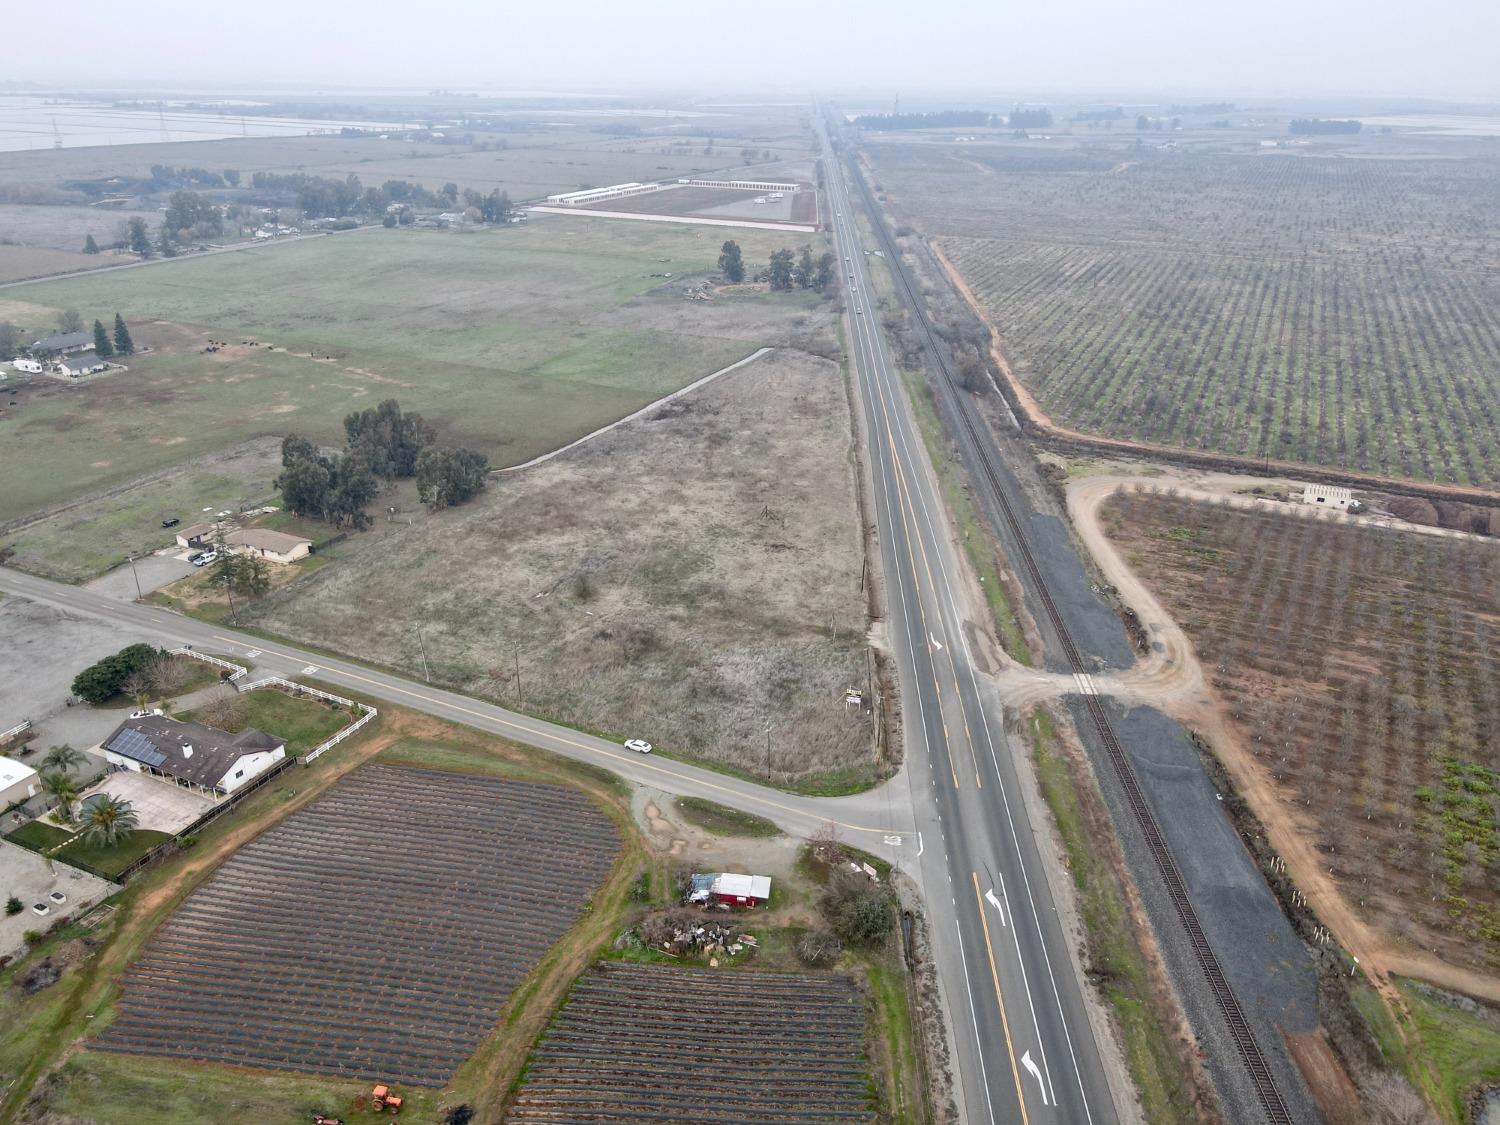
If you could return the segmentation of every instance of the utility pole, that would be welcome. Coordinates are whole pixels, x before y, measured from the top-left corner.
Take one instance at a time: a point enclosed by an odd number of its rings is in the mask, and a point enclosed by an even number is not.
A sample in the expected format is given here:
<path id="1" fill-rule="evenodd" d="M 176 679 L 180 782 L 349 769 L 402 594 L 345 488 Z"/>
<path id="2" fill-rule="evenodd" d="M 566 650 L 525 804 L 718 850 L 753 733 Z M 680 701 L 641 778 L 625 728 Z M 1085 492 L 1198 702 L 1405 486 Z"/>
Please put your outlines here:
<path id="1" fill-rule="evenodd" d="M 517 640 L 513 644 L 515 677 L 517 692 L 517 698 L 518 706 L 523 704 L 523 697 L 520 668 L 519 663 L 519 644 Z"/>
<path id="2" fill-rule="evenodd" d="M 430 675 L 427 657 L 425 651 L 425 642 L 421 630 L 420 625 L 414 625 L 414 630 L 418 638 L 424 672 L 424 680 L 430 685 Z"/>
<path id="3" fill-rule="evenodd" d="M 137 600 L 141 600 L 143 596 L 140 586 L 137 572 L 134 564 L 135 562 L 133 552 L 128 552 L 127 556 L 130 562 L 133 577 L 135 581 L 135 586 L 137 590 Z"/>
<path id="4" fill-rule="evenodd" d="M 766 742 L 767 764 L 767 775 L 770 776 L 772 771 L 772 751 L 771 736 L 772 724 L 768 718 L 765 725 Z"/>
<path id="5" fill-rule="evenodd" d="M 223 577 L 223 579 L 229 604 L 231 622 L 235 621 L 236 617 L 236 612 L 233 600 L 232 593 L 233 580 L 231 574 L 227 573 Z"/>

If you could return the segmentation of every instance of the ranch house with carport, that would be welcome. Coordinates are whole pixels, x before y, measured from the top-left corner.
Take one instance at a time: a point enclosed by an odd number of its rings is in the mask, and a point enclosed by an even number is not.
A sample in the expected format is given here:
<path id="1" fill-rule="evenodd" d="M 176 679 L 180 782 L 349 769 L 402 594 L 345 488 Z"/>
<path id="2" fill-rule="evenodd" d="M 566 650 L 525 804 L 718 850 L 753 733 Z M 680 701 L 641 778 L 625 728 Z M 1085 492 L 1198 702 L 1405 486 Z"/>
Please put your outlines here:
<path id="1" fill-rule="evenodd" d="M 218 799 L 229 795 L 285 757 L 284 740 L 250 727 L 234 735 L 196 722 L 185 722 L 159 715 L 142 715 L 125 720 L 96 749 L 111 766 L 147 774 Z"/>

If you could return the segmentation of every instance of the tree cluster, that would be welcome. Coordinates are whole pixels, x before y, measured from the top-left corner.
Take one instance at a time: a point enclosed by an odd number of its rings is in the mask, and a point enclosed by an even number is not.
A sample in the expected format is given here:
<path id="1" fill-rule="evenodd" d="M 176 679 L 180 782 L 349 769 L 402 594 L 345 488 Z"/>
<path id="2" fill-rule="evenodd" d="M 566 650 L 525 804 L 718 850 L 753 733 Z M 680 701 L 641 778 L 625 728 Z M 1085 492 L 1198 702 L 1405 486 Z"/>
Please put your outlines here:
<path id="1" fill-rule="evenodd" d="M 820 903 L 820 907 L 832 930 L 846 944 L 870 948 L 879 947 L 896 928 L 898 917 L 897 905 L 893 893 L 861 872 L 842 865 L 831 870 Z"/>
<path id="2" fill-rule="evenodd" d="M 163 229 L 172 232 L 178 242 L 186 242 L 198 238 L 219 237 L 223 232 L 223 220 L 219 206 L 203 196 L 191 191 L 179 190 L 171 195 L 163 220 Z"/>
<path id="3" fill-rule="evenodd" d="M 282 448 L 283 471 L 276 483 L 288 508 L 298 514 L 358 529 L 368 526 L 369 520 L 364 510 L 379 492 L 379 482 L 416 478 L 420 497 L 435 510 L 461 503 L 482 490 L 488 465 L 486 456 L 470 449 L 439 450 L 434 447 L 435 431 L 417 412 L 403 412 L 394 398 L 376 407 L 349 414 L 344 421 L 346 448 L 339 456 L 327 457 L 311 442 L 295 434 L 285 437 Z"/>
<path id="4" fill-rule="evenodd" d="M 378 482 L 368 466 L 361 458 L 345 454 L 336 458 L 326 457 L 308 440 L 292 433 L 284 439 L 282 447 L 283 472 L 277 478 L 276 485 L 287 508 L 296 514 L 332 523 L 336 526 L 362 529 L 370 524 L 365 509 L 378 492 Z"/>
<path id="5" fill-rule="evenodd" d="M 130 677 L 149 668 L 157 660 L 159 650 L 148 644 L 141 643 L 129 646 L 81 671 L 74 679 L 71 690 L 74 695 L 92 704 L 101 704 L 117 694 Z"/>
<path id="6" fill-rule="evenodd" d="M 417 459 L 415 472 L 419 498 L 434 511 L 454 506 L 470 499 L 484 489 L 488 468 L 487 457 L 470 449 L 445 450 L 426 448 Z"/>
<path id="7" fill-rule="evenodd" d="M 1289 133 L 1293 135 L 1326 135 L 1357 134 L 1362 130 L 1362 123 L 1357 120 L 1338 120 L 1310 118 L 1308 119 L 1293 119 L 1289 126 Z"/>
<path id="8" fill-rule="evenodd" d="M 795 288 L 822 291 L 832 282 L 837 258 L 830 252 L 826 252 L 815 260 L 812 255 L 811 247 L 804 245 L 798 255 L 789 249 L 780 249 L 771 254 L 765 277 L 773 290 L 789 291 Z"/>
<path id="9" fill-rule="evenodd" d="M 1025 109 L 1017 105 L 1008 116 L 1007 123 L 1011 129 L 1038 129 L 1051 127 L 1054 121 L 1053 116 L 1048 108 L 1044 107 L 1031 109 Z"/>

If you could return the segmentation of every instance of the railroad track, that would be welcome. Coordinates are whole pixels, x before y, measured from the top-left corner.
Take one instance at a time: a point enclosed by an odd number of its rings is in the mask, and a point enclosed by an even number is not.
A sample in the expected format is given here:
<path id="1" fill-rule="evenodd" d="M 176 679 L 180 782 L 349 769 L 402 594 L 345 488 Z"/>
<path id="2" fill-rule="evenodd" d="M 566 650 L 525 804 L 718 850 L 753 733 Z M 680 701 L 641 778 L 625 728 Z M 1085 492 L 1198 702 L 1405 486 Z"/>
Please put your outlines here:
<path id="1" fill-rule="evenodd" d="M 1294 1120 L 1248 1022 L 1197 917 L 1180 870 L 1098 695 L 1084 694 L 1084 701 L 1176 912 L 1268 1119 L 1276 1125 L 1291 1125 Z M 988 442 L 981 439 L 979 428 L 967 403 L 956 395 L 952 370 L 935 337 L 925 306 L 915 291 L 863 176 L 850 160 L 851 170 L 894 278 L 915 314 L 923 339 L 943 372 L 942 390 L 964 427 L 964 433 L 1017 545 L 1021 560 L 1073 672 L 1083 674 L 1092 672 L 1074 642 L 1030 547 L 1026 530 L 1009 497 Z"/>

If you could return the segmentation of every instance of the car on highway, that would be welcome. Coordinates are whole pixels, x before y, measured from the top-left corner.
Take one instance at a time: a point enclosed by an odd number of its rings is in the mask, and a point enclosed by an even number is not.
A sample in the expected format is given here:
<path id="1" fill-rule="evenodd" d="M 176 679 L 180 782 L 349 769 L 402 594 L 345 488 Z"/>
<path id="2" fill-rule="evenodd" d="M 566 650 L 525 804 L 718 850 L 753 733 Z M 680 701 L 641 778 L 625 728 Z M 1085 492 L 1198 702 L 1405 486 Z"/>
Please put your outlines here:
<path id="1" fill-rule="evenodd" d="M 647 754 L 652 752 L 652 745 L 647 741 L 640 739 L 633 738 L 625 740 L 623 744 L 625 748 L 638 753 Z"/>

